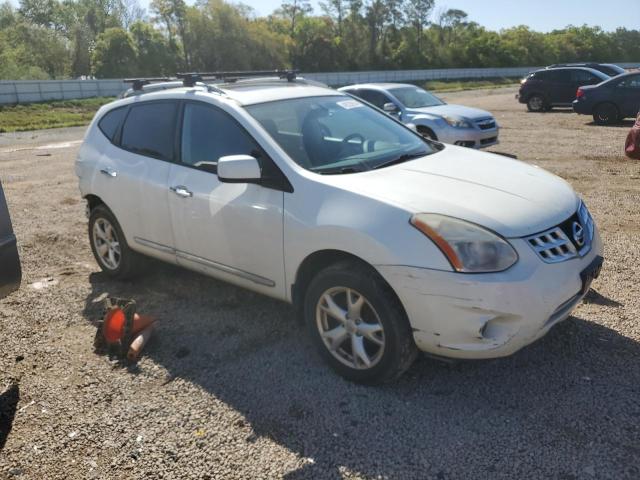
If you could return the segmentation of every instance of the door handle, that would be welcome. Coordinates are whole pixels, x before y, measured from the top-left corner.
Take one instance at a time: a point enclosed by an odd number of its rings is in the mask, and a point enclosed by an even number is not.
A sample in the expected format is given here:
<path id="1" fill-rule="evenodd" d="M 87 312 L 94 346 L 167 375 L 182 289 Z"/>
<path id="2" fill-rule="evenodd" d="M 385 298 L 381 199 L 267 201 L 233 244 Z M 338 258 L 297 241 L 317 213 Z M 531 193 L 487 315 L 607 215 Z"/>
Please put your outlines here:
<path id="1" fill-rule="evenodd" d="M 116 171 L 112 169 L 107 167 L 108 168 L 101 169 L 100 172 L 101 173 L 110 177 L 114 178 L 117 176 L 117 172 Z"/>
<path id="2" fill-rule="evenodd" d="M 188 198 L 193 196 L 193 193 L 187 189 L 188 188 L 182 185 L 177 185 L 179 186 L 173 186 L 169 189 L 177 195 L 184 198 Z"/>

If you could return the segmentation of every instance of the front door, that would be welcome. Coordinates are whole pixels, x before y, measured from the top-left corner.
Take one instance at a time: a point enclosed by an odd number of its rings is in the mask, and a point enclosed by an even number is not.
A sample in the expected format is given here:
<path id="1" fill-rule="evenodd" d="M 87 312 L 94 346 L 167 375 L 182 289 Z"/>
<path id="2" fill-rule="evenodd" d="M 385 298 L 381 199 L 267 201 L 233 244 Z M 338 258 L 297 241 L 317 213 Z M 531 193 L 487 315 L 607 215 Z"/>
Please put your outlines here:
<path id="1" fill-rule="evenodd" d="M 252 137 L 227 113 L 209 104 L 201 102 L 184 102 L 180 161 L 171 166 L 169 182 L 170 189 L 169 202 L 178 262 L 186 267 L 280 298 L 284 297 L 283 230 L 283 191 L 256 184 L 220 182 L 215 171 L 218 158 L 228 155 L 245 154 L 257 157 L 261 163 L 270 161 Z"/>

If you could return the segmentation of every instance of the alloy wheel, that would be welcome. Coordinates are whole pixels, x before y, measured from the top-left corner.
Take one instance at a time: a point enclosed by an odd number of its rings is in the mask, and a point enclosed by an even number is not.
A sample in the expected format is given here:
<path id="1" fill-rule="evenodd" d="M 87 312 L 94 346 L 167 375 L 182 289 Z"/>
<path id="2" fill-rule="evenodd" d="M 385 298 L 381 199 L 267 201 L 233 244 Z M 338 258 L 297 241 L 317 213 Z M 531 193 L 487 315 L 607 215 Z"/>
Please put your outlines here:
<path id="1" fill-rule="evenodd" d="M 119 267 L 121 259 L 121 252 L 120 243 L 115 229 L 111 223 L 105 218 L 99 218 L 94 222 L 92 235 L 95 249 L 100 260 L 104 266 L 111 270 L 115 270 Z"/>
<path id="2" fill-rule="evenodd" d="M 361 294 L 353 289 L 345 287 L 334 287 L 325 291 L 319 298 L 316 309 L 316 325 L 325 346 L 334 357 L 348 367 L 359 370 L 370 369 L 380 362 L 385 350 L 385 337 L 383 325 L 378 314 L 369 301 Z"/>

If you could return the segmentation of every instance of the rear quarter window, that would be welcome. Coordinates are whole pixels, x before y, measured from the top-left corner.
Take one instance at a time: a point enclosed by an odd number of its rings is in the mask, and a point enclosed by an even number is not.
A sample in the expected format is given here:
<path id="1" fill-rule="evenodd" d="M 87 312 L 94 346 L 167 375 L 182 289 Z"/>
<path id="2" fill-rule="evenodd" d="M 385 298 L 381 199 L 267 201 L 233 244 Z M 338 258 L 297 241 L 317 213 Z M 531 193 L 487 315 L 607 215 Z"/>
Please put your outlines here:
<path id="1" fill-rule="evenodd" d="M 126 107 L 120 107 L 112 110 L 106 113 L 98 122 L 98 126 L 101 131 L 109 140 L 113 142 L 116 135 L 124 117 L 126 113 Z"/>

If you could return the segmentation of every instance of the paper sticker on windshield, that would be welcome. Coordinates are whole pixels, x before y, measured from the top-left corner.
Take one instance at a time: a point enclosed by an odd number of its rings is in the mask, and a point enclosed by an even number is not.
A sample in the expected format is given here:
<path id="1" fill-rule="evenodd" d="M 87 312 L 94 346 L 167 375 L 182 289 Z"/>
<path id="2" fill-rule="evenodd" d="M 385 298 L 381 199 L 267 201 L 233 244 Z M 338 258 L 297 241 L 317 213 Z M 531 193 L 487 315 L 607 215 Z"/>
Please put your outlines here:
<path id="1" fill-rule="evenodd" d="M 345 109 L 350 109 L 357 108 L 365 106 L 364 105 L 356 100 L 350 99 L 351 100 L 346 100 L 338 102 L 337 101 L 337 105 L 338 105 Z"/>

